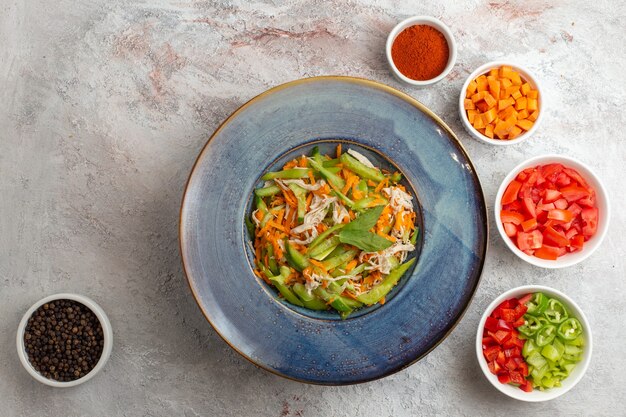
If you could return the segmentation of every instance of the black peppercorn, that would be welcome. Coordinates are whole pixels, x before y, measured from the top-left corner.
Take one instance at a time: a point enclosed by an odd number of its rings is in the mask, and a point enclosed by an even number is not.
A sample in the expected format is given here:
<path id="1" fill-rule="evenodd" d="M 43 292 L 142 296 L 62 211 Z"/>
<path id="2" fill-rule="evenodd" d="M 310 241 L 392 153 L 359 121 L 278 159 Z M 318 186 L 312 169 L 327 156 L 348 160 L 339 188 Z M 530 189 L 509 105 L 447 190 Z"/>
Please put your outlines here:
<path id="1" fill-rule="evenodd" d="M 30 317 L 25 328 L 24 341 L 27 356 L 30 362 L 37 371 L 46 378 L 67 382 L 81 378 L 91 371 L 99 360 L 102 353 L 104 342 L 102 327 L 97 317 L 91 310 L 81 303 L 71 300 L 56 300 L 40 307 Z"/>

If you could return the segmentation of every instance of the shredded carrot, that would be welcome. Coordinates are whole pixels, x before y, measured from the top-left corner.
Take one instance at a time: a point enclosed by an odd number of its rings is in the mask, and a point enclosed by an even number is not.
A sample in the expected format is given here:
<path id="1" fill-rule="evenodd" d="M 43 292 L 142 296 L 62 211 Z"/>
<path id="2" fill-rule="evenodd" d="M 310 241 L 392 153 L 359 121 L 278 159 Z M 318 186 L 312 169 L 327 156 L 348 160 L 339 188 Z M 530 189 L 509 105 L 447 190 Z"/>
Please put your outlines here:
<path id="1" fill-rule="evenodd" d="M 385 185 L 388 184 L 388 178 L 386 178 L 378 184 L 375 189 L 375 192 L 380 192 L 384 187 L 385 189 Z"/>
<path id="2" fill-rule="evenodd" d="M 338 159 L 341 155 L 342 151 L 342 146 L 340 142 L 337 146 L 336 151 L 336 156 Z"/>
<path id="3" fill-rule="evenodd" d="M 367 183 L 367 185 L 372 187 L 376 187 L 377 185 L 374 181 L 370 180 L 368 180 Z"/>
<path id="4" fill-rule="evenodd" d="M 322 285 L 323 288 L 327 288 L 329 284 L 329 282 L 325 280 L 326 281 L 323 281 L 321 285 Z"/>
<path id="5" fill-rule="evenodd" d="M 309 262 L 315 266 L 319 267 L 325 273 L 327 273 L 327 271 L 325 267 L 322 262 L 320 262 L 314 259 L 309 259 Z"/>
<path id="6" fill-rule="evenodd" d="M 298 166 L 298 161 L 295 159 L 288 162 L 283 166 L 283 170 L 291 169 L 297 166 Z"/>
<path id="7" fill-rule="evenodd" d="M 310 169 L 308 172 L 308 176 L 310 180 L 311 184 L 311 185 L 315 185 L 316 183 L 313 173 Z"/>
<path id="8" fill-rule="evenodd" d="M 380 304 L 383 305 L 384 305 L 386 301 L 385 297 L 382 297 L 379 301 Z"/>
<path id="9" fill-rule="evenodd" d="M 345 269 L 345 272 L 348 273 L 357 266 L 357 261 L 355 260 L 351 260 L 353 261 L 348 262 Z"/>
<path id="10" fill-rule="evenodd" d="M 296 206 L 297 208 L 297 202 L 292 192 L 284 189 L 281 189 L 284 197 L 287 204 L 295 208 Z"/>
<path id="11" fill-rule="evenodd" d="M 314 194 L 309 193 L 306 199 L 306 208 L 307 212 L 309 210 L 313 195 Z"/>
<path id="12" fill-rule="evenodd" d="M 287 232 L 286 228 L 283 226 L 277 223 L 272 220 L 268 221 L 268 224 L 275 228 L 284 232 Z"/>
<path id="13" fill-rule="evenodd" d="M 357 300 L 357 296 L 348 291 L 344 291 L 341 295 L 347 297 Z"/>
<path id="14" fill-rule="evenodd" d="M 307 160 L 305 156 L 306 155 L 302 155 L 299 162 L 299 167 L 304 168 L 306 168 L 307 164 Z"/>

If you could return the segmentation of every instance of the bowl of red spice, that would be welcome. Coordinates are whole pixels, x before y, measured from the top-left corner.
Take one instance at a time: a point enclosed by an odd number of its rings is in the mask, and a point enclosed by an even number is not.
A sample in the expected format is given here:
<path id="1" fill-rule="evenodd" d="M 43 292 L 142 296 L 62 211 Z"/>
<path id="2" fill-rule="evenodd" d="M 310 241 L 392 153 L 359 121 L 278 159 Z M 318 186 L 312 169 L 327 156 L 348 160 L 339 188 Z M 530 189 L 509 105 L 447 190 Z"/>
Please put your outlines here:
<path id="1" fill-rule="evenodd" d="M 82 295 L 67 293 L 50 295 L 38 301 L 24 315 L 19 325 L 17 333 L 17 350 L 20 361 L 28 373 L 39 382 L 54 387 L 65 388 L 82 384 L 96 375 L 104 366 L 110 356 L 113 340 L 111 324 L 102 308 L 92 300 Z"/>
<path id="2" fill-rule="evenodd" d="M 413 16 L 402 21 L 393 28 L 388 37 L 386 47 L 386 55 L 393 74 L 400 80 L 413 86 L 424 87 L 435 83 L 443 79 L 451 70 L 455 63 L 457 55 L 457 48 L 451 31 L 444 23 L 437 19 L 429 16 Z"/>

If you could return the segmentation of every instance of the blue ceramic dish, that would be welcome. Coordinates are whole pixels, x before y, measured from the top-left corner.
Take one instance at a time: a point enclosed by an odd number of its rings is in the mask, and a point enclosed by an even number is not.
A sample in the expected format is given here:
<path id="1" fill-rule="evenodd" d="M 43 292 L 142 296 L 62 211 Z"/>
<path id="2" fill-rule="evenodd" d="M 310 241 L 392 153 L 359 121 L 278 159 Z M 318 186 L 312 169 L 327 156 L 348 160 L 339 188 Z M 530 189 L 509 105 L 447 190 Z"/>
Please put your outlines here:
<path id="1" fill-rule="evenodd" d="M 229 117 L 212 136 L 197 160 L 189 179 L 181 207 L 180 240 L 183 263 L 192 292 L 205 317 L 228 344 L 253 363 L 278 375 L 305 382 L 330 385 L 358 383 L 380 378 L 402 369 L 423 357 L 445 338 L 462 316 L 478 284 L 485 257 L 487 241 L 487 218 L 485 202 L 478 178 L 468 156 L 451 130 L 435 115 L 414 99 L 387 86 L 367 80 L 345 77 L 320 77 L 295 81 L 279 86 L 251 100 Z M 292 156 L 306 153 L 316 144 L 329 149 L 339 142 L 367 153 L 382 165 L 391 164 L 401 171 L 417 196 L 422 214 L 422 240 L 415 268 L 404 277 L 385 305 L 358 312 L 346 320 L 338 320 L 330 313 L 316 315 L 277 300 L 276 293 L 253 276 L 244 219 L 249 212 L 250 196 L 264 172 Z"/>

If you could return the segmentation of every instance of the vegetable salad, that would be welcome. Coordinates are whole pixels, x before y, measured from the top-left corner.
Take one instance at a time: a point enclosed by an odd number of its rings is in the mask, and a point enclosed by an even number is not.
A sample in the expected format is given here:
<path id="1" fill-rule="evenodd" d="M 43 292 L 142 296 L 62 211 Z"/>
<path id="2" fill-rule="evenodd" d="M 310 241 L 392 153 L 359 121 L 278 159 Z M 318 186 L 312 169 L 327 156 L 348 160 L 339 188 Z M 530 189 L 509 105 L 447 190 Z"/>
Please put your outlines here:
<path id="1" fill-rule="evenodd" d="M 343 152 L 338 144 L 336 156 L 322 155 L 316 146 L 310 156 L 303 155 L 286 163 L 281 171 L 269 172 L 262 177 L 264 186 L 255 190 L 254 209 L 247 223 L 253 242 L 256 269 L 254 273 L 270 285 L 274 286 L 285 300 L 292 304 L 314 310 L 334 309 L 344 318 L 363 305 L 384 304 L 386 296 L 416 260 L 407 258 L 415 249 L 418 231 L 412 197 L 401 183 L 401 173 L 388 173 L 375 166 L 363 155 L 352 149 Z"/>

